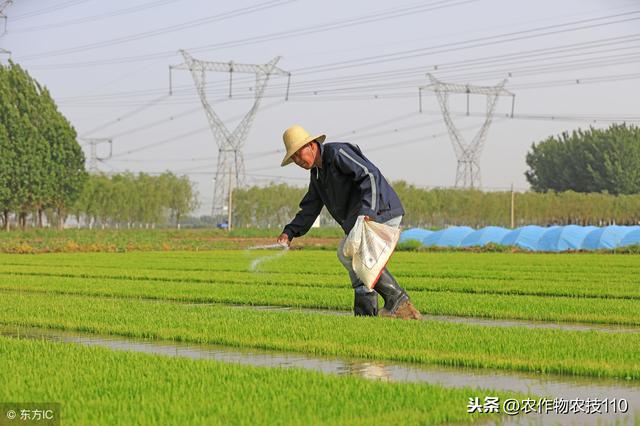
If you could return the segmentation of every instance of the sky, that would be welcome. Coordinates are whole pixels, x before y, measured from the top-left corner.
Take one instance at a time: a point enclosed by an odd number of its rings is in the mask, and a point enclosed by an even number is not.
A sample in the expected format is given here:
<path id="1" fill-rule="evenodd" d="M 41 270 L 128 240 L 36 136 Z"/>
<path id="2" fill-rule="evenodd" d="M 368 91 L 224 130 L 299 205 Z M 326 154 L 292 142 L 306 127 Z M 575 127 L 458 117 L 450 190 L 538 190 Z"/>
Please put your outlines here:
<path id="1" fill-rule="evenodd" d="M 218 147 L 189 71 L 174 69 L 171 75 L 173 90 L 169 95 L 169 66 L 183 64 L 181 48 L 200 61 L 264 64 L 279 56 L 277 67 L 292 74 L 287 100 L 287 77 L 272 75 L 243 148 L 248 184 L 263 185 L 273 182 L 306 185 L 309 173 L 293 165 L 281 169 L 283 130 L 296 123 L 314 134 L 326 133 L 329 141 L 355 142 L 390 181 L 403 180 L 421 187 L 453 187 L 457 161 L 438 100 L 429 88 L 428 72 L 445 83 L 493 86 L 507 79 L 505 88 L 515 94 L 514 118 L 510 118 L 511 97 L 499 98 L 480 160 L 483 190 L 527 189 L 525 156 L 532 144 L 563 132 L 581 128 L 609 126 L 612 122 L 640 123 L 640 0 L 477 0 L 379 1 L 243 0 L 214 2 L 201 0 L 15 0 L 4 8 L 6 31 L 0 38 L 0 49 L 12 52 L 10 57 L 50 90 L 59 108 L 76 129 L 86 155 L 90 157 L 88 138 L 112 139 L 112 157 L 97 163 L 103 172 L 185 173 L 196 184 L 201 205 L 196 214 L 210 213 Z M 231 132 L 253 104 L 255 80 L 251 74 L 234 73 L 230 98 L 228 72 L 209 72 L 207 76 L 207 101 Z M 467 142 L 472 140 L 485 120 L 486 95 L 470 95 L 468 117 L 465 94 L 449 95 L 451 118 Z M 98 157 L 109 157 L 108 144 L 98 145 Z M 423 87 L 422 114 L 419 110 L 419 87 Z M 10 55 L 0 53 L 0 61 L 5 64 Z"/>

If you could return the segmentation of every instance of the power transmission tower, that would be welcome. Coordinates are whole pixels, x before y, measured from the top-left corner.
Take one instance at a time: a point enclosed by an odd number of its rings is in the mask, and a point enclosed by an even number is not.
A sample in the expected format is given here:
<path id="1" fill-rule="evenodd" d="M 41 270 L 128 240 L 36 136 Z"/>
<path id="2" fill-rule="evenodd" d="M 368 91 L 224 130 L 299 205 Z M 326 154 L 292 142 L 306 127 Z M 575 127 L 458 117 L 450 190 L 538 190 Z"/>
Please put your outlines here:
<path id="1" fill-rule="evenodd" d="M 197 60 L 192 57 L 185 50 L 179 50 L 186 62 L 175 66 L 170 66 L 170 95 L 172 92 L 171 69 L 190 70 L 202 104 L 204 108 L 214 137 L 218 145 L 217 167 L 215 177 L 212 212 L 212 216 L 217 219 L 224 219 L 231 188 L 237 188 L 243 185 L 245 178 L 244 159 L 242 149 L 266 88 L 269 79 L 272 75 L 287 76 L 290 82 L 290 73 L 275 66 L 281 57 L 277 57 L 267 63 L 259 65 L 247 64 L 240 64 L 233 62 L 213 62 Z M 255 74 L 254 103 L 235 129 L 231 132 L 213 109 L 207 99 L 206 90 L 206 71 L 229 72 L 229 98 L 232 98 L 232 81 L 234 73 L 242 73 Z M 289 82 L 285 99 L 288 100 Z"/>
<path id="2" fill-rule="evenodd" d="M 512 96 L 512 102 L 511 117 L 513 117 L 513 111 L 515 104 L 515 94 L 505 89 L 506 79 L 495 86 L 477 86 L 466 84 L 443 83 L 430 74 L 426 74 L 431 81 L 430 85 L 419 88 L 420 104 L 420 112 L 422 112 L 422 102 L 421 95 L 423 90 L 434 91 L 438 99 L 457 159 L 457 167 L 455 183 L 455 187 L 472 188 L 481 188 L 480 157 L 494 113 L 497 102 L 499 96 Z M 484 122 L 480 129 L 471 142 L 466 142 L 461 134 L 454 124 L 449 109 L 449 97 L 451 93 L 467 94 L 467 115 L 469 115 L 469 98 L 471 94 L 486 95 L 486 113 Z"/>
<path id="3" fill-rule="evenodd" d="M 4 9 L 6 9 L 12 2 L 12 0 L 0 0 L 0 19 L 2 22 L 2 31 L 0 31 L 0 37 L 6 34 L 7 30 L 7 17 L 4 13 Z M 11 55 L 11 52 L 7 50 L 0 47 L 0 55 L 3 54 Z"/>
<path id="4" fill-rule="evenodd" d="M 112 139 L 106 138 L 84 138 L 82 140 L 90 145 L 90 153 L 89 172 L 92 174 L 97 174 L 99 171 L 97 165 L 98 161 L 102 161 L 110 159 L 112 156 Z M 97 146 L 103 143 L 109 143 L 109 155 L 105 157 L 99 157 L 97 154 Z"/>

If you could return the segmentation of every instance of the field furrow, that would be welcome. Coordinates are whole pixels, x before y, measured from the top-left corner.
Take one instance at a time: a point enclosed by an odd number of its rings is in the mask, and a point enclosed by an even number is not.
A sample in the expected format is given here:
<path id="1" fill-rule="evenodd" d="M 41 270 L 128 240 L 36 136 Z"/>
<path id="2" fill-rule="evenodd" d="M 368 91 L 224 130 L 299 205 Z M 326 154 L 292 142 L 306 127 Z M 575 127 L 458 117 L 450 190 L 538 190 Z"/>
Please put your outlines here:
<path id="1" fill-rule="evenodd" d="M 411 322 L 392 321 L 380 318 L 355 318 L 348 316 L 332 316 L 303 312 L 274 312 L 219 306 L 191 306 L 169 303 L 114 299 L 99 299 L 81 296 L 26 294 L 17 293 L 0 299 L 0 323 L 72 330 L 137 337 L 142 337 L 331 355 L 449 365 L 594 376 L 640 379 L 640 352 L 631 348 L 640 348 L 640 335 L 583 331 L 476 326 L 435 321 Z"/>

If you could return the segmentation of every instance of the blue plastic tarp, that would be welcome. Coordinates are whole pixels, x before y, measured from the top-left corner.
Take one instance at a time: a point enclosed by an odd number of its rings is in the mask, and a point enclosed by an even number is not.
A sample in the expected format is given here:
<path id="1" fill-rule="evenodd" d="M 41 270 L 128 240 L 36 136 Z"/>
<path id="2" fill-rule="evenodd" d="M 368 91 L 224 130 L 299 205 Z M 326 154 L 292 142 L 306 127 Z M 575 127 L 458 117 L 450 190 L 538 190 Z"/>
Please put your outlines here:
<path id="1" fill-rule="evenodd" d="M 623 238 L 620 243 L 620 247 L 621 246 L 640 245 L 640 229 L 635 229 L 628 233 Z"/>
<path id="2" fill-rule="evenodd" d="M 435 232 L 419 228 L 412 228 L 401 233 L 400 242 L 412 240 L 420 241 L 424 246 L 453 247 L 460 247 L 483 246 L 490 243 L 515 246 L 533 251 L 552 251 L 612 249 L 619 247 L 640 244 L 640 226 L 612 226 L 602 227 L 569 225 L 544 228 L 539 226 L 532 225 L 511 230 L 500 227 L 490 226 L 477 230 L 464 226 L 457 226 L 444 229 Z"/>
<path id="3" fill-rule="evenodd" d="M 462 240 L 461 247 L 482 246 L 486 245 L 490 243 L 499 244 L 502 240 L 511 230 L 502 227 L 488 226 L 481 229 L 474 231 L 468 235 Z"/>
<path id="4" fill-rule="evenodd" d="M 531 225 L 527 226 L 521 227 L 509 232 L 502 240 L 500 244 L 504 245 L 515 246 L 529 250 L 535 251 L 538 250 L 538 243 L 542 235 L 546 229 L 535 225 Z"/>
<path id="5" fill-rule="evenodd" d="M 465 226 L 456 226 L 434 232 L 423 239 L 421 243 L 425 246 L 454 247 L 459 247 L 465 237 L 474 231 L 472 228 Z"/>
<path id="6" fill-rule="evenodd" d="M 433 233 L 433 231 L 428 230 L 420 228 L 412 228 L 401 232 L 399 242 L 405 242 L 409 240 L 415 240 L 421 242 L 424 238 Z"/>
<path id="7" fill-rule="evenodd" d="M 623 226 L 614 225 L 596 229 L 590 232 L 585 238 L 583 244 L 583 249 L 587 250 L 608 249 L 613 249 L 618 247 L 627 234 L 637 229 L 640 229 L 638 226 Z"/>
<path id="8" fill-rule="evenodd" d="M 589 226 L 567 225 L 568 226 L 552 227 L 547 229 L 541 237 L 538 243 L 538 250 L 556 252 L 560 251 L 577 250 L 582 249 L 584 240 L 589 233 L 598 228 L 593 226 Z"/>

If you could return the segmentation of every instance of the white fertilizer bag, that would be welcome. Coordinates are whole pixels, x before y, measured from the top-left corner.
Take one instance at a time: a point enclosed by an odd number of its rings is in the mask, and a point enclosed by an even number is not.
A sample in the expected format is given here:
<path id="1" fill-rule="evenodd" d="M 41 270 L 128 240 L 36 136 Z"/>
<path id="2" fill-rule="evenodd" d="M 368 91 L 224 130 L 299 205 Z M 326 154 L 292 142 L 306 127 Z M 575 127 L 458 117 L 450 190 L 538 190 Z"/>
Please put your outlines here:
<path id="1" fill-rule="evenodd" d="M 372 221 L 365 221 L 363 216 L 359 216 L 354 226 L 346 238 L 342 253 L 347 257 L 352 258 L 352 267 L 359 279 L 370 289 L 375 285 L 395 248 L 400 236 L 400 230 L 394 227 Z"/>

